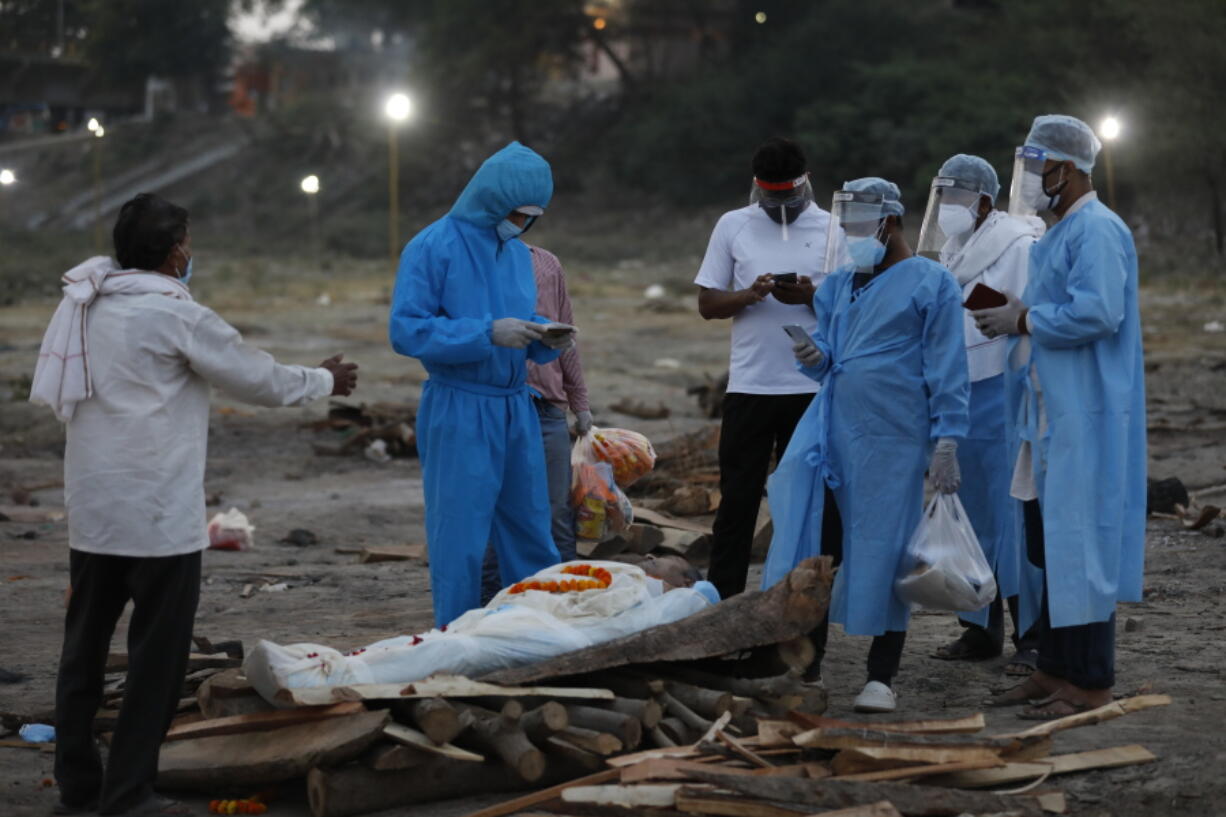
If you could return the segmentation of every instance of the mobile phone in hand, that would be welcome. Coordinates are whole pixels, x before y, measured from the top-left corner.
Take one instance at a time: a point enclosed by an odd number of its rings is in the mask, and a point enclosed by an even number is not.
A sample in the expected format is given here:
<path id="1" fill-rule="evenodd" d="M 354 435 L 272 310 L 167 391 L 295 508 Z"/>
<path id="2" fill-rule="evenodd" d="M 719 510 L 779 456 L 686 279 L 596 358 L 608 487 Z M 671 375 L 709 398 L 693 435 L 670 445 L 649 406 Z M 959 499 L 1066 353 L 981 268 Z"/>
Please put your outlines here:
<path id="1" fill-rule="evenodd" d="M 576 332 L 576 327 L 570 325 L 559 323 L 551 323 L 545 325 L 544 332 L 546 336 L 554 338 L 561 337 L 572 334 Z"/>
<path id="2" fill-rule="evenodd" d="M 796 272 L 782 272 L 772 274 L 772 280 L 776 283 L 782 283 L 792 285 L 796 284 L 798 281 L 798 276 Z"/>
<path id="3" fill-rule="evenodd" d="M 1002 293 L 982 283 L 977 283 L 964 303 L 964 308 L 973 311 L 1004 306 L 1008 303 L 1006 296 Z"/>
<path id="4" fill-rule="evenodd" d="M 808 333 L 799 325 L 783 325 L 782 328 L 792 341 L 796 344 L 802 344 L 816 348 L 816 344 Z"/>

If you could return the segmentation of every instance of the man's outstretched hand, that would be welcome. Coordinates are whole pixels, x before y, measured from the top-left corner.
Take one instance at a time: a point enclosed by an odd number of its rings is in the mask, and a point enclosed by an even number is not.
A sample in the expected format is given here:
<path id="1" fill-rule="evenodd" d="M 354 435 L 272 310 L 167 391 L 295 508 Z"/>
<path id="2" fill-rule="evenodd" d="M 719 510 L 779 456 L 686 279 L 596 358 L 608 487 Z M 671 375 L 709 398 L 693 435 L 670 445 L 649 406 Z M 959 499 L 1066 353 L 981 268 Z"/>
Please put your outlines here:
<path id="1" fill-rule="evenodd" d="M 334 356 L 322 362 L 319 367 L 327 370 L 332 374 L 334 381 L 332 396 L 347 396 L 351 394 L 356 386 L 358 365 L 354 363 L 343 363 L 343 353 Z"/>

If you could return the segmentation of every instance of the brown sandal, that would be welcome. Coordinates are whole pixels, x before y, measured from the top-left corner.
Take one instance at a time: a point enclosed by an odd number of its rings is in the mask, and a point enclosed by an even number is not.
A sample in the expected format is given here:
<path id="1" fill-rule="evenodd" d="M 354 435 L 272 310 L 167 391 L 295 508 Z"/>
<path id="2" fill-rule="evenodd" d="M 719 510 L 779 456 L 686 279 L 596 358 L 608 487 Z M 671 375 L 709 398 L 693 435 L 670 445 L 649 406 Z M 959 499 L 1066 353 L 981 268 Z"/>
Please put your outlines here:
<path id="1" fill-rule="evenodd" d="M 1032 704 L 1034 701 L 1051 697 L 1049 693 L 1036 682 L 1029 678 L 1022 682 L 995 695 L 986 702 L 986 706 L 997 707 L 1004 707 L 1026 705 Z"/>
<path id="2" fill-rule="evenodd" d="M 1049 721 L 1088 711 L 1094 707 L 1087 703 L 1070 701 L 1057 695 L 1053 695 L 1046 699 L 1035 703 L 1017 714 L 1018 719 L 1038 721 Z"/>

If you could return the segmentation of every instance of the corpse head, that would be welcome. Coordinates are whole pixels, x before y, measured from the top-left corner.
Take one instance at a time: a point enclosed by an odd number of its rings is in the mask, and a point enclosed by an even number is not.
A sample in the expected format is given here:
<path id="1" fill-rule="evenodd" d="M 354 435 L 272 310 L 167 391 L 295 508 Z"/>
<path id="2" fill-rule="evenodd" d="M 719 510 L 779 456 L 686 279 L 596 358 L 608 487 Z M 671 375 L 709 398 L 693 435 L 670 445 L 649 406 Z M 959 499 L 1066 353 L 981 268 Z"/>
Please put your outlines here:
<path id="1" fill-rule="evenodd" d="M 679 556 L 654 556 L 650 555 L 637 564 L 647 575 L 665 582 L 665 590 L 687 587 L 691 587 L 697 582 L 703 579 L 702 574 L 685 559 Z"/>

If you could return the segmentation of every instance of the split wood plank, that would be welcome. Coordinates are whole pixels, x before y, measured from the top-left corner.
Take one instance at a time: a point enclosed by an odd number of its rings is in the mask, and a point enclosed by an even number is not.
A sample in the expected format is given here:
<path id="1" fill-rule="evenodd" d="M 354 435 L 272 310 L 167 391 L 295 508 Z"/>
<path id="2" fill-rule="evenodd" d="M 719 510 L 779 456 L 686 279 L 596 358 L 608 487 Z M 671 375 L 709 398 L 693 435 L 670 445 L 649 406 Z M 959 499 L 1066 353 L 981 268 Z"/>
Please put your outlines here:
<path id="1" fill-rule="evenodd" d="M 615 779 L 619 776 L 620 770 L 616 768 L 602 770 L 591 775 L 547 788 L 498 804 L 469 813 L 466 817 L 502 817 L 559 797 L 561 793 L 568 788 L 576 786 L 599 785 Z"/>
<path id="2" fill-rule="evenodd" d="M 792 808 L 784 808 L 770 803 L 747 799 L 742 796 L 719 794 L 697 787 L 687 787 L 679 790 L 675 795 L 674 808 L 680 812 L 718 817 L 802 817 L 802 812 Z"/>
<path id="3" fill-rule="evenodd" d="M 1148 750 L 1137 744 L 1050 756 L 1041 761 L 1009 763 L 999 768 L 962 771 L 931 778 L 928 782 L 936 785 L 963 788 L 979 788 L 1010 784 L 1038 778 L 1046 774 L 1057 775 L 1097 769 L 1113 768 L 1148 763 L 1156 760 L 1156 756 Z"/>
<path id="4" fill-rule="evenodd" d="M 1020 734 L 999 736 L 931 735 L 881 731 L 863 728 L 850 729 L 836 727 L 814 729 L 796 736 L 794 740 L 795 746 L 839 750 L 848 749 L 907 746 L 938 749 L 973 748 L 992 749 L 998 754 L 1011 754 L 1035 743 L 1046 736 L 1042 734 L 1026 735 Z"/>
<path id="5" fill-rule="evenodd" d="M 357 757 L 378 739 L 390 719 L 390 712 L 383 710 L 365 712 L 345 717 L 329 718 L 263 732 L 205 737 L 163 743 L 159 758 L 157 783 L 163 787 L 214 791 L 221 788 L 265 785 L 303 776 L 315 766 L 340 764 Z"/>
<path id="6" fill-rule="evenodd" d="M 858 722 L 836 719 L 799 711 L 789 712 L 789 717 L 792 721 L 809 729 L 818 728 L 867 728 L 879 731 L 899 732 L 917 734 L 971 734 L 985 729 L 986 721 L 983 713 L 952 719 L 935 719 L 899 722 Z"/>
<path id="7" fill-rule="evenodd" d="M 32 743 L 21 739 L 0 739 L 0 747 L 5 748 L 12 748 L 34 750 L 38 750 L 47 753 L 53 753 L 56 747 L 55 742 Z"/>
<path id="8" fill-rule="evenodd" d="M 785 720 L 761 718 L 758 722 L 757 745 L 763 748 L 790 747 L 794 746 L 793 738 L 808 729 L 791 721 Z"/>
<path id="9" fill-rule="evenodd" d="M 646 781 L 677 780 L 690 780 L 690 772 L 696 769 L 705 770 L 711 768 L 706 764 L 679 758 L 656 758 L 643 761 L 634 765 L 621 768 L 620 782 L 624 784 Z M 751 769 L 720 765 L 720 769 L 730 774 L 753 774 L 755 770 Z"/>
<path id="10" fill-rule="evenodd" d="M 1171 697 L 1165 694 L 1152 694 L 1136 696 L 1115 701 L 1098 708 L 1041 723 L 1031 728 L 1008 736 L 1022 738 L 1037 736 L 1047 736 L 1067 729 L 1099 723 L 1152 707 L 1170 705 Z"/>
<path id="11" fill-rule="evenodd" d="M 166 741 L 263 731 L 330 718 L 351 715 L 366 711 L 362 702 L 345 702 L 323 707 L 317 707 L 276 710 L 209 719 L 172 726 L 165 736 Z"/>
<path id="12" fill-rule="evenodd" d="M 448 743 L 440 744 L 435 743 L 423 733 L 398 723 L 389 723 L 384 727 L 383 732 L 385 736 L 402 744 L 423 753 L 435 755 L 460 761 L 475 762 L 483 762 L 484 756 Z"/>
<path id="13" fill-rule="evenodd" d="M 682 758 L 693 759 L 700 754 L 696 746 L 692 745 L 671 747 L 660 747 L 608 758 L 607 761 L 610 766 L 618 769 L 653 759 L 672 758 Z"/>
<path id="14" fill-rule="evenodd" d="M 358 555 L 357 561 L 361 564 L 394 561 L 428 560 L 426 545 L 420 544 L 405 545 L 371 546 L 363 547 Z"/>
<path id="15" fill-rule="evenodd" d="M 720 730 L 716 732 L 716 738 L 735 753 L 755 766 L 761 768 L 769 768 L 774 765 L 746 747 L 733 737 Z"/>
<path id="16" fill-rule="evenodd" d="M 909 765 L 913 766 L 971 762 L 986 763 L 997 766 L 1005 765 L 1005 761 L 1000 758 L 1000 750 L 982 747 L 868 746 L 841 750 L 831 763 L 837 777 L 841 777 Z"/>
<path id="17" fill-rule="evenodd" d="M 635 809 L 653 807 L 673 807 L 678 792 L 684 784 L 652 784 L 648 783 L 629 786 L 617 785 L 576 786 L 564 789 L 561 793 L 562 802 Z"/>
<path id="18" fill-rule="evenodd" d="M 980 761 L 958 761 L 947 763 L 920 765 L 912 765 L 853 774 L 841 775 L 839 779 L 867 781 L 910 780 L 917 778 L 977 770 L 991 769 L 1002 766 L 1002 761 L 997 758 Z M 973 788 L 967 785 L 962 788 Z"/>
<path id="19" fill-rule="evenodd" d="M 827 808 L 842 808 L 888 800 L 905 814 L 943 814 L 1015 812 L 1023 817 L 1040 817 L 1041 809 L 1033 798 L 1005 796 L 981 792 L 913 785 L 904 783 L 847 781 L 834 778 L 814 779 L 729 775 L 714 768 L 708 771 L 694 771 L 695 777 L 723 788 L 759 799 L 775 802 Z"/>
<path id="20" fill-rule="evenodd" d="M 678 621 L 653 627 L 628 636 L 525 666 L 502 670 L 482 678 L 491 682 L 510 684 L 527 683 L 546 678 L 581 674 L 648 661 L 681 661 L 713 657 L 774 643 L 808 633 L 825 617 L 829 602 L 833 571 L 829 557 L 814 557 L 803 561 L 782 580 L 767 590 L 742 593 Z"/>
<path id="21" fill-rule="evenodd" d="M 635 506 L 633 510 L 633 518 L 638 522 L 645 522 L 663 528 L 671 528 L 699 534 L 712 535 L 712 527 L 667 515 L 654 510 Z"/>
<path id="22" fill-rule="evenodd" d="M 0 521 L 9 521 L 24 524 L 32 524 L 63 521 L 66 517 L 66 511 L 62 508 L 55 508 L 40 506 L 27 506 L 5 505 L 0 507 Z"/>
<path id="23" fill-rule="evenodd" d="M 508 686 L 471 680 L 462 676 L 438 676 L 407 684 L 363 684 L 278 690 L 275 697 L 280 702 L 305 706 L 329 704 L 344 701 L 367 700 L 392 700 L 412 698 L 427 698 L 516 697 L 535 696 L 545 698 L 566 698 L 600 700 L 611 700 L 616 696 L 608 689 L 537 686 Z"/>

